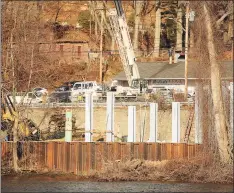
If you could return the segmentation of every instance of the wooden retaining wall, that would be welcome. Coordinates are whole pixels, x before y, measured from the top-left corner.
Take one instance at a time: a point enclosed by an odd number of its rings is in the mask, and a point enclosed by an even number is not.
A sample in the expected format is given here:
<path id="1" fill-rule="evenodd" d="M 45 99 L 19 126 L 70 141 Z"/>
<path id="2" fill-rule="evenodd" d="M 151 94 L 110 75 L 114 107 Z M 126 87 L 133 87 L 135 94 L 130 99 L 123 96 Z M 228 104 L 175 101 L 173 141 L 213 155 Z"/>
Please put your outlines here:
<path id="1" fill-rule="evenodd" d="M 50 171 L 59 171 L 67 173 L 72 173 L 80 175 L 84 175 L 88 174 L 93 170 L 99 170 L 102 168 L 102 164 L 106 161 L 110 161 L 134 159 L 139 159 L 155 161 L 167 160 L 179 158 L 186 158 L 188 159 L 195 156 L 201 149 L 202 145 L 197 144 L 159 143 L 121 143 L 115 142 L 113 143 L 103 142 L 35 142 L 20 142 L 18 144 L 18 155 L 20 159 L 19 164 L 23 170 L 35 170 L 40 171 L 46 168 Z M 1 142 L 2 168 L 7 167 L 12 168 L 12 153 L 13 145 L 17 145 L 12 142 Z"/>

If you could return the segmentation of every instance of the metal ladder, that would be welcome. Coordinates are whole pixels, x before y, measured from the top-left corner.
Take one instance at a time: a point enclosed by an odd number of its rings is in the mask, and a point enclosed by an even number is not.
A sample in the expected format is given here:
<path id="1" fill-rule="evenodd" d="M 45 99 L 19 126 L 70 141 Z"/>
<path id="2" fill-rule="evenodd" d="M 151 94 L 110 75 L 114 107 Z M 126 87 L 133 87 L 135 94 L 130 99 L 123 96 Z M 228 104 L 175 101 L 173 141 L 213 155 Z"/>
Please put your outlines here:
<path id="1" fill-rule="evenodd" d="M 191 130 L 193 123 L 194 115 L 195 113 L 193 107 L 190 111 L 189 118 L 187 124 L 186 131 L 185 132 L 184 143 L 188 143 Z"/>
<path id="2" fill-rule="evenodd" d="M 131 86 L 133 78 L 133 71 L 132 71 L 134 67 L 131 63 L 130 65 L 130 60 L 128 56 L 128 50 L 126 49 L 129 49 L 129 52 L 133 52 L 133 48 L 131 43 L 130 36 L 128 30 L 127 23 L 126 25 L 126 20 L 124 15 L 118 17 L 116 10 L 111 9 L 113 10 L 110 11 L 109 17 L 111 28 L 114 33 L 115 39 L 117 43 L 121 60 L 126 75 L 127 81 L 128 79 L 129 86 Z M 122 17 L 121 18 L 123 22 L 123 27 L 120 27 L 119 23 L 119 19 L 120 17 Z M 125 46 L 124 39 L 126 40 L 127 37 L 128 44 L 130 47 L 128 48 Z M 124 37 L 122 35 L 122 30 L 126 30 L 126 34 L 128 34 Z M 134 53 L 132 53 L 132 54 L 134 58 Z M 137 76 L 139 76 L 138 74 Z M 124 28 L 126 29 L 123 29 Z"/>

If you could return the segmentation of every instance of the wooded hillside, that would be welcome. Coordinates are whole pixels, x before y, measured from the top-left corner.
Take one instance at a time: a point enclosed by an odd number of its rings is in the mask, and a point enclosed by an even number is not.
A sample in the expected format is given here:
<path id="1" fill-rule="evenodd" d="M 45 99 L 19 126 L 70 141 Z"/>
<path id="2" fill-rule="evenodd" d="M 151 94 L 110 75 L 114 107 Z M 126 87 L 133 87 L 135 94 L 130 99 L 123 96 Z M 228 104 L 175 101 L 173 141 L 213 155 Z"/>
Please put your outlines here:
<path id="1" fill-rule="evenodd" d="M 109 79 L 118 72 L 122 70 L 122 65 L 118 56 L 118 49 L 114 41 L 108 18 L 108 10 L 115 7 L 113 1 L 78 1 L 18 2 L 4 1 L 2 11 L 2 34 L 3 54 L 2 59 L 3 79 L 6 88 L 11 89 L 14 87 L 18 91 L 26 90 L 36 86 L 52 88 L 70 80 L 87 79 L 98 80 L 99 58 L 100 43 L 101 13 L 104 13 L 104 21 L 102 27 L 104 28 L 103 39 L 103 69 L 104 81 Z M 173 46 L 183 51 L 184 43 L 184 32 L 174 20 L 182 22 L 183 27 L 185 24 L 185 7 L 182 1 L 123 1 L 123 7 L 125 11 L 135 53 L 139 61 L 148 61 L 167 60 L 167 49 Z M 222 43 L 222 49 L 219 54 L 221 59 L 231 59 L 231 38 L 233 35 L 233 13 L 230 9 L 230 2 L 216 2 L 215 17 L 217 21 L 218 31 L 217 35 Z M 64 58 L 62 54 L 68 42 L 73 42 L 73 46 L 72 57 L 69 59 Z M 195 32 L 198 28 L 192 22 L 190 25 L 190 46 L 197 40 Z M 84 58 L 89 56 L 89 52 L 96 52 L 97 56 L 87 61 Z M 52 45 L 45 51 L 41 52 L 40 50 L 42 43 Z M 88 49 L 83 49 L 83 45 L 85 41 L 88 45 Z M 78 53 L 79 58 L 74 59 L 73 55 Z M 192 53 L 191 58 L 197 57 Z M 179 19 L 179 12 L 182 12 Z"/>

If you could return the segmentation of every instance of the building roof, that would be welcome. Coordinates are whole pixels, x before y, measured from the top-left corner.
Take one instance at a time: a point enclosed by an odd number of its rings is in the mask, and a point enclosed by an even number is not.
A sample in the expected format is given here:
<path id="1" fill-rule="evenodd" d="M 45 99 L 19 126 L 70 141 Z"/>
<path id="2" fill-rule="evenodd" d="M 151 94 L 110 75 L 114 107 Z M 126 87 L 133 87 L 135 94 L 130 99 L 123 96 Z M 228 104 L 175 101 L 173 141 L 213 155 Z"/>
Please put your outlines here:
<path id="1" fill-rule="evenodd" d="M 137 62 L 138 67 L 139 69 L 140 77 L 146 79 L 184 79 L 184 70 L 185 68 L 184 61 L 181 61 L 175 64 L 170 64 L 167 62 Z M 204 67 L 204 70 L 200 68 L 196 68 L 198 63 L 196 62 L 190 62 L 189 60 L 188 67 L 188 79 L 192 79 L 207 78 L 209 77 Z M 221 63 L 221 74 L 223 78 L 229 79 L 233 79 L 233 61 L 224 61 L 222 62 Z M 124 71 L 122 71 L 113 78 L 115 80 L 126 80 L 126 77 Z M 201 71 L 204 72 L 202 75 Z"/>

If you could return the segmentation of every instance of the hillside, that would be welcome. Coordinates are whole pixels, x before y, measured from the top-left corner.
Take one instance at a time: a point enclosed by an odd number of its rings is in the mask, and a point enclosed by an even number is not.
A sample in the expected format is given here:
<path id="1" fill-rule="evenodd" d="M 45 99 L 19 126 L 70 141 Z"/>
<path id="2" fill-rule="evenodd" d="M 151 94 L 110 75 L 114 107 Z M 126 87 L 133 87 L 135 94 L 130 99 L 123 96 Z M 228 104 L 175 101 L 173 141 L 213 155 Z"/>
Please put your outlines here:
<path id="1" fill-rule="evenodd" d="M 4 48 L 10 48 L 11 34 L 16 44 L 20 45 L 14 53 L 15 61 L 18 61 L 17 65 L 19 70 L 15 73 L 15 77 L 18 81 L 17 87 L 24 90 L 28 87 L 40 86 L 44 87 L 53 88 L 67 81 L 78 80 L 99 80 L 99 61 L 100 39 L 100 31 L 97 21 L 95 25 L 95 19 L 101 19 L 98 14 L 98 18 L 94 18 L 90 13 L 89 3 L 85 1 L 50 1 L 38 3 L 36 2 L 11 3 L 13 2 L 4 3 L 3 10 L 3 33 L 4 35 L 2 40 Z M 177 1 L 171 1 L 169 2 L 163 1 L 161 5 L 161 55 L 158 59 L 151 55 L 154 48 L 155 1 L 148 1 L 144 6 L 140 14 L 138 48 L 140 52 L 137 56 L 137 61 L 148 62 L 168 60 L 168 49 L 165 42 L 176 42 L 175 24 L 168 22 L 168 17 L 176 17 Z M 115 51 L 110 56 L 111 44 L 111 37 L 106 27 L 103 36 L 103 69 L 104 81 L 108 81 L 116 74 L 122 70 L 122 65 L 118 53 L 118 49 L 115 44 Z M 128 24 L 131 37 L 133 41 L 134 25 L 134 14 L 135 12 L 133 2 L 129 1 L 123 1 L 123 6 Z M 3 49 L 4 80 L 8 83 L 7 87 L 11 87 L 12 79 L 10 79 L 12 72 L 12 66 L 9 57 L 11 54 L 8 49 Z M 61 50 L 64 46 L 62 42 L 76 42 L 76 46 L 70 59 L 61 57 Z M 77 42 L 87 42 L 88 47 L 80 51 L 81 56 L 78 60 L 73 60 L 73 54 L 77 54 L 77 47 L 80 46 Z M 231 59 L 230 47 L 219 53 L 219 58 L 227 60 Z M 41 43 L 50 45 L 47 51 L 41 53 L 35 51 L 40 50 L 39 45 Z M 84 55 L 87 59 L 89 51 L 96 53 L 96 58 L 89 60 L 82 59 Z M 107 1 L 105 5 L 107 9 L 115 7 L 112 1 Z M 190 53 L 190 59 L 196 59 L 196 54 Z M 57 44 L 53 53 L 50 52 L 53 44 Z M 100 2 L 98 2 L 96 10 L 100 8 Z M 25 83 L 31 78 L 30 85 Z M 14 15 L 13 9 L 19 15 Z M 108 24 L 108 18 L 106 15 L 106 20 Z M 14 21 L 16 21 L 16 25 L 14 28 Z M 27 67 L 32 66 L 33 70 Z"/>

